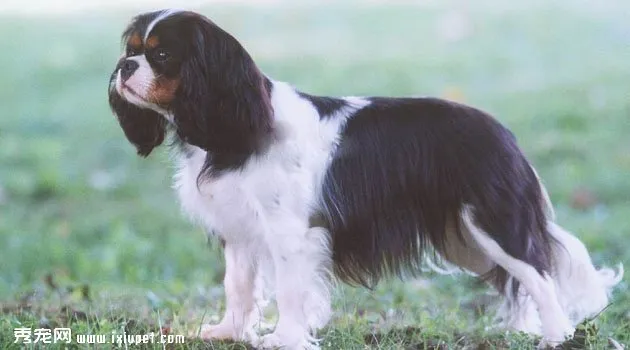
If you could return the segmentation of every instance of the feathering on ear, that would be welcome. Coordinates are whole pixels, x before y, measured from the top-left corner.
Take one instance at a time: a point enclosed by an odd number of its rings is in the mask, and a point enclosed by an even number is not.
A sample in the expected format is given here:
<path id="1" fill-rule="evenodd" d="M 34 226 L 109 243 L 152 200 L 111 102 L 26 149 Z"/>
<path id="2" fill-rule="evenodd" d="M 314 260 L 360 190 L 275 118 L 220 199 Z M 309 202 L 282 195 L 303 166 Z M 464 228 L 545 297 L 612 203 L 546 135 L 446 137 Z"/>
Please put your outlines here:
<path id="1" fill-rule="evenodd" d="M 112 110 L 117 117 L 126 137 L 136 148 L 139 155 L 145 157 L 149 155 L 153 149 L 161 144 L 164 140 L 166 131 L 165 126 L 165 119 L 161 115 L 154 111 L 136 106 L 126 101 L 119 95 L 115 89 L 110 89 L 109 94 L 109 103 Z"/>
<path id="2" fill-rule="evenodd" d="M 267 80 L 259 70 L 249 55 L 236 39 L 207 19 L 194 13 L 187 13 L 180 17 L 181 23 L 177 26 L 182 31 L 181 36 L 191 38 L 188 56 L 182 65 L 180 88 L 171 108 L 174 113 L 178 134 L 184 141 L 208 151 L 206 169 L 212 172 L 238 168 L 244 164 L 251 155 L 262 152 L 271 133 L 272 111 Z"/>

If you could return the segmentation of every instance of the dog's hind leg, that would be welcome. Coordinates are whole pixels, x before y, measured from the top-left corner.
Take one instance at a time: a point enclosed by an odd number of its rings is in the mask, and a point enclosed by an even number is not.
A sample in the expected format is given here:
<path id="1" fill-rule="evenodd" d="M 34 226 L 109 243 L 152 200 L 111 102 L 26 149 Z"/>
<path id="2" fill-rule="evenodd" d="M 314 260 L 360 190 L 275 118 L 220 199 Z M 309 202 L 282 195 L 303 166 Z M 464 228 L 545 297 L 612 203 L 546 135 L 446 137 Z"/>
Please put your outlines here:
<path id="1" fill-rule="evenodd" d="M 548 232 L 557 240 L 553 244 L 554 265 L 552 275 L 555 281 L 561 304 L 575 326 L 587 317 L 591 317 L 603 310 L 607 305 L 612 288 L 620 282 L 623 276 L 623 265 L 619 265 L 618 271 L 608 268 L 596 269 L 592 262 L 589 252 L 583 243 L 574 235 L 555 223 L 555 217 L 552 204 L 546 189 L 541 182 L 540 186 L 548 216 L 547 226 Z"/>
<path id="2" fill-rule="evenodd" d="M 472 236 L 469 230 L 462 224 L 459 231 L 461 236 L 458 235 L 453 224 L 449 224 L 446 231 L 447 236 L 443 250 L 439 252 L 445 260 L 470 273 L 477 276 L 484 277 L 489 276 L 487 282 L 499 291 L 512 289 L 511 285 L 513 281 L 513 277 L 508 278 L 507 286 L 499 285 L 496 280 L 492 279 L 490 274 L 497 265 L 482 249 Z M 504 300 L 497 311 L 497 316 L 495 320 L 500 328 L 510 329 L 538 335 L 542 334 L 540 322 L 536 308 L 531 296 L 522 293 L 513 298 L 510 294 L 504 296 Z"/>
<path id="3" fill-rule="evenodd" d="M 459 227 L 459 233 L 452 222 L 447 222 L 446 233 L 446 238 L 444 242 L 444 246 L 439 251 L 440 255 L 448 262 L 455 265 L 459 268 L 469 272 L 475 275 L 482 276 L 491 271 L 496 265 L 483 251 L 479 245 L 475 241 L 466 227 Z"/>
<path id="4" fill-rule="evenodd" d="M 550 343 L 560 343 L 573 334 L 574 330 L 559 301 L 554 281 L 547 272 L 540 273 L 531 265 L 510 255 L 486 232 L 477 226 L 473 214 L 469 208 L 464 208 L 461 215 L 463 223 L 470 232 L 473 238 L 490 259 L 507 271 L 507 273 L 518 281 L 536 303 L 542 326 L 543 340 L 542 345 Z"/>
<path id="5" fill-rule="evenodd" d="M 617 272 L 609 268 L 596 269 L 584 244 L 576 237 L 553 222 L 548 222 L 548 229 L 550 233 L 561 245 L 555 244 L 554 249 L 555 264 L 553 274 L 562 306 L 569 316 L 574 324 L 581 323 L 586 317 L 591 317 L 600 312 L 607 306 L 610 291 L 621 279 L 623 275 L 623 268 L 621 264 Z"/>

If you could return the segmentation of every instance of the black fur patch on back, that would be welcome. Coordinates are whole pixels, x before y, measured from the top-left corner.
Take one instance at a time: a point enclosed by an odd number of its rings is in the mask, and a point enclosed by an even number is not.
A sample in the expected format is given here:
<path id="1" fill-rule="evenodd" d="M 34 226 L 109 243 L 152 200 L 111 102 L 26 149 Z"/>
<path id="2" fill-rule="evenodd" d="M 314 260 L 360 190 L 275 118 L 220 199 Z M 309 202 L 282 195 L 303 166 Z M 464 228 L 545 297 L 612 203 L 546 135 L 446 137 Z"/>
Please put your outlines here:
<path id="1" fill-rule="evenodd" d="M 429 98 L 414 99 L 372 98 L 372 103 L 351 116 L 342 132 L 341 141 L 325 177 L 323 203 L 332 235 L 335 272 L 343 281 L 372 287 L 385 275 L 419 272 L 423 252 L 430 245 L 443 252 L 445 243 L 447 221 L 455 224 L 459 237 L 460 215 L 463 205 L 472 205 L 477 223 L 509 254 L 532 265 L 540 272 L 549 268 L 551 256 L 542 196 L 538 181 L 511 132 L 487 114 L 474 108 L 442 100 Z M 496 267 L 493 279 L 501 290 L 508 277 L 504 269 Z"/>
<path id="2" fill-rule="evenodd" d="M 298 92 L 299 96 L 311 102 L 318 112 L 320 116 L 320 119 L 328 118 L 341 109 L 347 106 L 347 102 L 344 100 L 339 98 L 320 96 L 316 96 L 308 94 L 302 92 Z"/>

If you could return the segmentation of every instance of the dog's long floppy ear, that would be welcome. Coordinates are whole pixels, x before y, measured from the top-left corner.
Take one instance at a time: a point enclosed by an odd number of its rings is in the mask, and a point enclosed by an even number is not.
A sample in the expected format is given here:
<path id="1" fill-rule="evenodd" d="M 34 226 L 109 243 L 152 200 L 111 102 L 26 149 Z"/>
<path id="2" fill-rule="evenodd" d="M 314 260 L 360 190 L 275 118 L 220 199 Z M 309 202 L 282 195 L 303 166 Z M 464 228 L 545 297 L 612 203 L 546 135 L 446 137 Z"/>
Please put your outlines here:
<path id="1" fill-rule="evenodd" d="M 182 63 L 180 87 L 172 106 L 179 136 L 185 141 L 206 150 L 211 156 L 212 172 L 236 168 L 243 164 L 251 154 L 261 150 L 270 136 L 272 120 L 272 113 L 269 81 L 265 78 L 249 55 L 236 39 L 206 18 L 194 13 L 188 13 L 180 17 L 181 23 L 176 27 L 183 31 L 180 35 L 190 41 L 186 60 Z"/>
<path id="2" fill-rule="evenodd" d="M 164 117 L 154 111 L 136 106 L 123 99 L 112 85 L 111 79 L 110 81 L 109 98 L 110 106 L 113 112 L 117 117 L 126 137 L 136 147 L 138 155 L 145 157 L 149 155 L 153 149 L 161 144 L 164 140 L 166 132 L 165 126 L 166 122 Z"/>

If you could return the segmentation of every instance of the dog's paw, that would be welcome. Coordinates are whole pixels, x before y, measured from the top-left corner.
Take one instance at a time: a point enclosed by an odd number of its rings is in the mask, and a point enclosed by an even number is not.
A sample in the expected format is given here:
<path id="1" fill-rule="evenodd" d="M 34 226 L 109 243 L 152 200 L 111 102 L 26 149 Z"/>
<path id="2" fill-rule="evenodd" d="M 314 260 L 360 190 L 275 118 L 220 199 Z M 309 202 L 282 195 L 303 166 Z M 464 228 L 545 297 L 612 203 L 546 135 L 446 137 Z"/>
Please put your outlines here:
<path id="1" fill-rule="evenodd" d="M 198 338 L 205 340 L 226 340 L 237 341 L 254 342 L 258 341 L 258 337 L 253 330 L 249 331 L 239 331 L 235 329 L 232 325 L 225 323 L 220 323 L 215 325 L 203 324 L 198 334 Z"/>
<path id="2" fill-rule="evenodd" d="M 256 345 L 258 349 L 263 349 L 268 350 L 272 349 L 293 350 L 320 350 L 319 346 L 310 342 L 306 339 L 299 340 L 291 339 L 286 339 L 276 333 L 270 333 L 260 338 Z"/>
<path id="3" fill-rule="evenodd" d="M 273 333 L 271 333 L 261 337 L 260 340 L 257 345 L 257 348 L 262 349 L 279 349 L 283 347 L 284 345 L 279 336 Z"/>
<path id="4" fill-rule="evenodd" d="M 575 329 L 572 325 L 568 318 L 564 317 L 559 317 L 554 320 L 555 324 L 553 328 L 548 327 L 543 329 L 543 335 L 544 339 L 547 339 L 552 342 L 561 343 L 567 340 L 572 339 L 575 333 Z"/>
<path id="5" fill-rule="evenodd" d="M 206 340 L 236 340 L 236 333 L 233 327 L 223 323 L 220 323 L 216 325 L 212 325 L 206 324 L 202 325 L 199 335 L 200 338 Z"/>
<path id="6" fill-rule="evenodd" d="M 538 345 L 538 349 L 552 349 L 556 347 L 573 338 L 576 329 L 570 326 L 569 327 L 565 327 L 563 331 L 557 334 L 543 337 Z"/>

